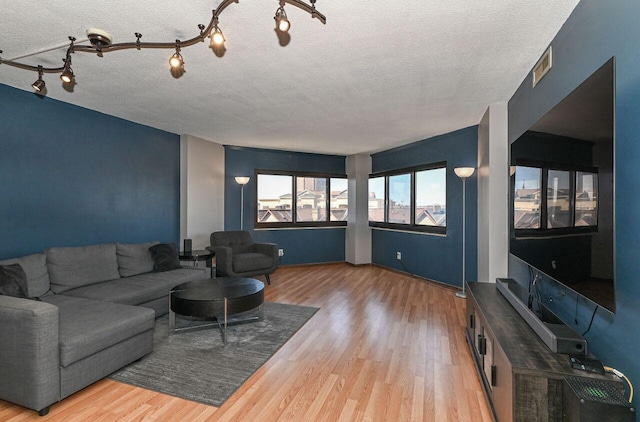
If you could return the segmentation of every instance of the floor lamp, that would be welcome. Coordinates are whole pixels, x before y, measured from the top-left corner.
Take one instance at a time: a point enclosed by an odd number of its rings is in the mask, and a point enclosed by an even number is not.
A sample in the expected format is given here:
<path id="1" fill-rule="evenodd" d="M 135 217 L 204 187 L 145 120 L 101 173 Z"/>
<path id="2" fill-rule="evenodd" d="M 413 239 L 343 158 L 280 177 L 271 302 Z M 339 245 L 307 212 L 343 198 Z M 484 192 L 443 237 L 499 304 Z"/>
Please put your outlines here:
<path id="1" fill-rule="evenodd" d="M 235 177 L 235 181 L 240 185 L 241 185 L 241 225 L 240 229 L 243 230 L 243 213 L 244 205 L 243 194 L 244 186 L 250 181 L 250 177 L 242 176 L 237 176 L 239 177 Z"/>
<path id="2" fill-rule="evenodd" d="M 462 220 L 462 291 L 456 292 L 456 296 L 460 298 L 466 298 L 465 273 L 465 257 L 466 253 L 465 249 L 466 245 L 466 217 L 465 212 L 466 206 L 465 202 L 466 196 L 465 187 L 467 178 L 474 174 L 475 168 L 471 167 L 460 167 L 454 169 L 455 174 L 462 179 L 463 183 Z"/>

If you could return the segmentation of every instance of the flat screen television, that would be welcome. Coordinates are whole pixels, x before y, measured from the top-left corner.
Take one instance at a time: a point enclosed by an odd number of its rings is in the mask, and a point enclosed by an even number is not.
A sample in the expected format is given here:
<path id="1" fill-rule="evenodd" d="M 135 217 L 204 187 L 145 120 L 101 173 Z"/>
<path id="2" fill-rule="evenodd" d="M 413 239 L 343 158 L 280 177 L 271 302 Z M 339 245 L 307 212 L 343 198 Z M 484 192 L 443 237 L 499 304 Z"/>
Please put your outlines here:
<path id="1" fill-rule="evenodd" d="M 515 141 L 511 144 L 510 157 L 511 188 L 510 193 L 510 253 L 528 265 L 533 275 L 544 275 L 612 313 L 615 313 L 614 248 L 614 58 L 611 58 Z"/>

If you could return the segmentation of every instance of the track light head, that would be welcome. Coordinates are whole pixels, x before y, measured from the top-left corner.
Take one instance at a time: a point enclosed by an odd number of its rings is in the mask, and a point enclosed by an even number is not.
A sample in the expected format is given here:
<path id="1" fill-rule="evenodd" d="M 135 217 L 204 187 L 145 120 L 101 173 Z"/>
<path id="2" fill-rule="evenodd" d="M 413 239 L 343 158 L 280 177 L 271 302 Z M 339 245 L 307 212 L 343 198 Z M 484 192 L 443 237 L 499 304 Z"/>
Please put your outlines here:
<path id="1" fill-rule="evenodd" d="M 180 41 L 176 39 L 176 51 L 171 57 L 169 61 L 170 66 L 174 69 L 182 69 L 184 66 L 184 61 L 180 53 Z"/>
<path id="2" fill-rule="evenodd" d="M 46 86 L 45 82 L 42 78 L 43 72 L 43 68 L 42 66 L 38 66 L 38 80 L 36 81 L 31 85 L 36 92 L 40 92 L 44 90 Z"/>
<path id="3" fill-rule="evenodd" d="M 274 18 L 276 22 L 276 28 L 281 32 L 285 32 L 285 33 L 289 31 L 291 25 L 289 19 L 288 21 L 286 13 L 283 7 L 282 6 L 277 9 L 277 10 Z"/>
<path id="4" fill-rule="evenodd" d="M 60 79 L 65 83 L 69 83 L 73 82 L 74 74 L 70 66 L 66 68 L 65 68 L 60 76 Z"/>
<path id="5" fill-rule="evenodd" d="M 224 36 L 222 32 L 217 25 L 216 25 L 212 34 L 211 35 L 211 47 L 218 46 L 220 46 L 224 44 L 225 40 Z"/>
<path id="6" fill-rule="evenodd" d="M 46 84 L 43 79 L 39 78 L 37 81 L 32 84 L 33 89 L 37 92 L 40 92 L 44 90 L 46 86 Z"/>
<path id="7" fill-rule="evenodd" d="M 60 76 L 60 78 L 63 82 L 64 83 L 70 83 L 73 81 L 74 75 L 73 71 L 71 67 L 71 59 L 69 53 L 64 61 L 65 63 L 63 71 Z"/>
<path id="8" fill-rule="evenodd" d="M 179 52 L 175 52 L 171 57 L 169 61 L 171 67 L 174 68 L 179 68 L 183 66 L 184 62 L 182 57 Z"/>

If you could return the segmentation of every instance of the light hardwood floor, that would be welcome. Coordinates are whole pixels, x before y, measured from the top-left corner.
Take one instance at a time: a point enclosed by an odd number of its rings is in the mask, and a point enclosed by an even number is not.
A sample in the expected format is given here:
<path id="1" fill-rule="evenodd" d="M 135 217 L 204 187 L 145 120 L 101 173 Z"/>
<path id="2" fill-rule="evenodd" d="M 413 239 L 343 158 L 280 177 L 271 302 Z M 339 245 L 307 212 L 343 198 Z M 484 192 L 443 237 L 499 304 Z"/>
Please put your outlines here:
<path id="1" fill-rule="evenodd" d="M 195 403 L 104 379 L 53 406 L 48 416 L 39 418 L 35 412 L 0 401 L 0 421 L 137 421 L 141 420 L 226 421 L 491 421 L 491 415 L 464 338 L 465 312 L 464 300 L 454 297 L 455 290 L 373 266 L 353 267 L 342 263 L 301 267 L 283 267 L 271 276 L 272 285 L 266 287 L 266 300 L 270 301 L 320 307 L 320 311 L 220 408 Z"/>

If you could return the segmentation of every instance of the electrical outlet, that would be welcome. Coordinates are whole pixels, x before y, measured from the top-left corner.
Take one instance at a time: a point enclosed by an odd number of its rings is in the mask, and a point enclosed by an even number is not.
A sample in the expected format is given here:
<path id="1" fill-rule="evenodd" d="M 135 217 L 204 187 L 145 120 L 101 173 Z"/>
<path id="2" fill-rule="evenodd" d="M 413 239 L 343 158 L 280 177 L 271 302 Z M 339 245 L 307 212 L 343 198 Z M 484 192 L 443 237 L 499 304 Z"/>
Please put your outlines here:
<path id="1" fill-rule="evenodd" d="M 398 251 L 396 256 L 397 260 L 401 260 L 402 259 L 402 255 L 400 251 Z"/>
<path id="2" fill-rule="evenodd" d="M 280 257 L 284 256 L 284 249 L 278 249 L 278 256 Z"/>

